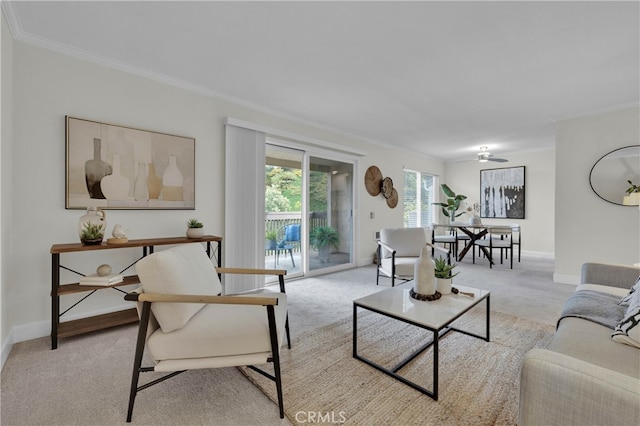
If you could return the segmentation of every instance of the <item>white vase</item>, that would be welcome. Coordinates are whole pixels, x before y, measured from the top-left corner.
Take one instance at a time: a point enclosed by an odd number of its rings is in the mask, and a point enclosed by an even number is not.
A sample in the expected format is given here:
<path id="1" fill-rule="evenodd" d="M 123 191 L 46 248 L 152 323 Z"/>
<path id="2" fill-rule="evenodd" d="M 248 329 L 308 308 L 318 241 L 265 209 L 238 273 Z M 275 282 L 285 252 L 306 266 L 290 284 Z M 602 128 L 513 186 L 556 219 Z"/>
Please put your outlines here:
<path id="1" fill-rule="evenodd" d="M 470 225 L 481 225 L 481 218 L 478 216 L 474 215 L 470 217 L 469 222 Z"/>
<path id="2" fill-rule="evenodd" d="M 102 191 L 107 200 L 125 200 L 128 196 L 130 184 L 129 180 L 121 174 L 120 165 L 120 156 L 114 153 L 113 158 L 113 174 L 103 177 L 100 184 Z"/>
<path id="3" fill-rule="evenodd" d="M 436 293 L 435 272 L 435 263 L 430 254 L 430 249 L 426 246 L 422 248 L 420 256 L 415 263 L 414 270 L 414 291 L 421 295 L 432 295 Z"/>
<path id="4" fill-rule="evenodd" d="M 452 278 L 436 278 L 437 289 L 441 294 L 446 295 L 451 293 L 452 283 Z"/>
<path id="5" fill-rule="evenodd" d="M 176 164 L 176 156 L 170 156 L 168 164 L 164 171 L 162 179 L 162 199 L 166 201 L 183 201 L 183 176 Z"/>

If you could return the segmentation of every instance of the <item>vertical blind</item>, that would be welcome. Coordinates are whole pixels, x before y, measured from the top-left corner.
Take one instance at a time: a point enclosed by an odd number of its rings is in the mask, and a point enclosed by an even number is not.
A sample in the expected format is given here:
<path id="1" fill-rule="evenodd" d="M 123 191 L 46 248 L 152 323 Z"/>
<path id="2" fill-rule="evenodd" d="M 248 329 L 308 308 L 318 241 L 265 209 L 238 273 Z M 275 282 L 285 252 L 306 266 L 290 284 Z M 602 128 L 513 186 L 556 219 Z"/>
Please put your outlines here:
<path id="1" fill-rule="evenodd" d="M 265 184 L 265 133 L 237 126 L 225 124 L 225 202 L 224 267 L 264 268 L 264 246 L 265 224 L 264 218 L 265 206 L 264 198 Z M 237 293 L 264 287 L 264 275 L 249 275 L 235 276 L 231 274 L 225 276 L 224 284 L 225 294 Z"/>
<path id="2" fill-rule="evenodd" d="M 434 190 L 436 177 L 429 174 L 408 170 L 404 170 L 403 194 L 404 222 L 404 227 L 425 227 L 429 226 L 433 223 L 434 211 L 433 207 L 434 197 Z"/>

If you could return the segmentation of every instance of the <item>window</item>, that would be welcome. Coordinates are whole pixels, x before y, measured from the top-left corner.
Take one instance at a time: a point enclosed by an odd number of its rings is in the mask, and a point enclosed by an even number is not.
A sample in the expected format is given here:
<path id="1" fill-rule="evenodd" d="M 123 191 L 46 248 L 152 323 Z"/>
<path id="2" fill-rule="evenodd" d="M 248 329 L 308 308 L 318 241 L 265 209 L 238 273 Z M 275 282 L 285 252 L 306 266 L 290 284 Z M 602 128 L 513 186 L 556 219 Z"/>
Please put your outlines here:
<path id="1" fill-rule="evenodd" d="M 404 212 L 404 227 L 423 227 L 430 226 L 434 221 L 434 209 L 432 204 L 434 201 L 434 188 L 436 184 L 437 177 L 429 174 L 408 170 L 404 170 L 404 184 L 403 188 L 404 196 L 403 200 Z"/>

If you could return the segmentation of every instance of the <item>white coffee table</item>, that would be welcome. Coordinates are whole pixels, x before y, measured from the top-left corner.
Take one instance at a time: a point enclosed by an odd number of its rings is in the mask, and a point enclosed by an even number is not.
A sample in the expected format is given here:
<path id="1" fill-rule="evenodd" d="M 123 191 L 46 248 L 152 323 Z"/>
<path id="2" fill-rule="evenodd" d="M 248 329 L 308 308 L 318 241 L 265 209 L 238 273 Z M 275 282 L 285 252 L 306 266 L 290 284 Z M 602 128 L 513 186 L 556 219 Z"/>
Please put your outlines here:
<path id="1" fill-rule="evenodd" d="M 408 294 L 413 285 L 412 281 L 354 300 L 353 305 L 353 357 L 362 361 L 425 394 L 436 400 L 438 399 L 438 370 L 439 340 L 450 331 L 454 330 L 490 342 L 490 292 L 484 290 L 468 287 L 455 285 L 461 292 L 474 293 L 473 297 L 461 294 L 455 294 L 443 295 L 440 299 L 433 301 L 422 301 L 414 299 Z M 433 332 L 433 338 L 427 343 L 391 369 L 382 366 L 357 354 L 357 322 L 358 308 L 365 309 Z M 431 346 L 433 346 L 433 390 L 429 390 L 399 375 L 398 371 Z M 482 336 L 452 327 L 451 323 L 482 302 L 486 300 L 486 335 Z"/>

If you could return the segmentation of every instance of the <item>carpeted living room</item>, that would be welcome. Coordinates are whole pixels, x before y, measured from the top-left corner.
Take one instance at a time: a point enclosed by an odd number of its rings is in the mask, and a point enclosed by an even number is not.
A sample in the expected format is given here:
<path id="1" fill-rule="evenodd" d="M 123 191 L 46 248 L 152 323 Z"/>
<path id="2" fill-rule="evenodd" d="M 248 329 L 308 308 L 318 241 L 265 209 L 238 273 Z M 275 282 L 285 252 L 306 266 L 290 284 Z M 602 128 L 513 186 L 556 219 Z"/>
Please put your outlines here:
<path id="1" fill-rule="evenodd" d="M 0 270 L 0 425 L 280 425 L 299 424 L 400 425 L 637 425 L 640 414 L 640 85 L 640 2 L 292 1 L 30 2 L 1 1 Z M 395 231 L 419 234 L 411 250 L 386 240 Z M 455 266 L 452 282 L 436 280 L 447 259 Z M 429 243 L 441 248 L 431 265 Z"/>

